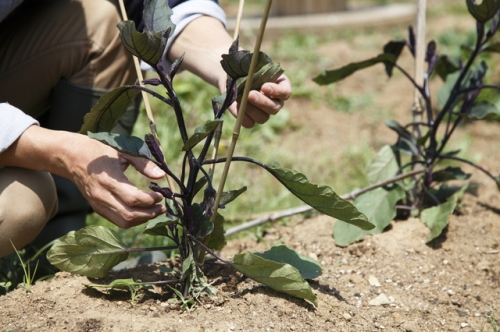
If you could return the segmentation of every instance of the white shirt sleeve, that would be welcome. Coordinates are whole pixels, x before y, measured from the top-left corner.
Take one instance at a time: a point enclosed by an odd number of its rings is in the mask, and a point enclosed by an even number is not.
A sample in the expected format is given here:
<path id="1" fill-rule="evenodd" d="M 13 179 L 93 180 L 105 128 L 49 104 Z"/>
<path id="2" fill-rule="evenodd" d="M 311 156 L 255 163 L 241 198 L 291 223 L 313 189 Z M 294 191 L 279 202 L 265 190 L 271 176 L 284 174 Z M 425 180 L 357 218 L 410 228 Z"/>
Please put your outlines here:
<path id="1" fill-rule="evenodd" d="M 23 112 L 17 108 L 7 103 L 0 103 L 0 153 L 6 150 L 12 143 L 16 141 L 19 137 L 26 129 L 32 125 L 39 125 L 38 121 Z"/>
<path id="2" fill-rule="evenodd" d="M 213 17 L 219 20 L 222 24 L 226 25 L 226 16 L 223 10 L 216 2 L 208 0 L 191 0 L 180 4 L 173 9 L 173 14 L 171 17 L 172 22 L 176 25 L 175 30 L 168 40 L 167 43 L 163 58 L 163 65 L 166 71 L 173 64 L 167 59 L 166 55 L 172 44 L 176 38 L 188 24 L 197 18 L 204 15 Z"/>

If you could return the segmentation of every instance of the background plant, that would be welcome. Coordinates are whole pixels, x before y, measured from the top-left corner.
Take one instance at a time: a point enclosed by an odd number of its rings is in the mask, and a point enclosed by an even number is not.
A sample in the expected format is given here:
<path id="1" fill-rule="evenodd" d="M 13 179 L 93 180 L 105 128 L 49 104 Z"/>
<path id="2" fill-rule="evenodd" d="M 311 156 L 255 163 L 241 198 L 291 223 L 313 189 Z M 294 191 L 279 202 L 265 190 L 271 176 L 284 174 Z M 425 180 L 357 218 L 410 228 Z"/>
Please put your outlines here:
<path id="1" fill-rule="evenodd" d="M 174 184 L 165 186 L 151 182 L 150 188 L 164 195 L 168 211 L 164 217 L 155 219 L 148 224 L 144 232 L 149 235 L 165 237 L 171 240 L 173 245 L 160 248 L 127 248 L 115 232 L 102 226 L 90 227 L 70 233 L 57 241 L 48 253 L 48 260 L 60 269 L 93 277 L 103 277 L 113 266 L 127 258 L 129 253 L 163 249 L 177 249 L 182 265 L 174 280 L 168 280 L 164 282 L 180 285 L 183 296 L 197 297 L 215 292 L 204 275 L 201 267 L 206 252 L 223 263 L 231 266 L 251 278 L 279 291 L 308 300 L 317 305 L 317 300 L 306 281 L 319 275 L 322 271 L 318 264 L 282 245 L 276 246 L 264 253 L 247 253 L 236 255 L 230 262 L 214 253 L 226 244 L 224 233 L 224 218 L 217 212 L 217 205 L 224 207 L 246 191 L 246 187 L 228 191 L 218 195 L 212 178 L 206 168 L 214 164 L 226 163 L 226 158 L 206 159 L 216 127 L 224 121 L 224 112 L 236 99 L 243 98 L 242 87 L 249 81 L 245 88 L 259 89 L 263 83 L 277 79 L 283 72 L 279 64 L 275 63 L 266 55 L 260 52 L 237 51 L 239 43 L 235 42 L 221 63 L 228 76 L 226 93 L 212 99 L 213 119 L 196 128 L 193 135 L 189 136 L 181 104 L 173 85 L 173 80 L 182 62 L 182 56 L 166 71 L 162 64 L 162 56 L 166 41 L 174 27 L 170 21 L 171 12 L 165 1 L 146 1 L 144 14 L 145 28 L 143 33 L 137 32 L 132 21 L 122 22 L 119 27 L 125 47 L 133 54 L 150 65 L 159 76 L 142 82 L 148 86 L 163 86 L 166 90 L 166 97 L 148 87 L 137 85 L 120 87 L 105 95 L 86 117 L 81 132 L 115 148 L 119 151 L 151 160 L 170 177 Z M 108 133 L 140 91 L 145 91 L 169 106 L 174 114 L 182 143 L 183 161 L 179 170 L 175 171 L 168 162 L 157 138 L 151 134 L 146 134 L 145 139 Z M 283 168 L 276 164 L 265 164 L 247 157 L 231 157 L 234 162 L 245 162 L 264 168 L 297 197 L 318 210 L 331 216 L 365 229 L 373 227 L 353 205 L 339 197 L 331 188 L 310 183 L 304 175 L 296 171 Z M 169 141 L 168 148 L 173 149 Z"/>
<path id="2" fill-rule="evenodd" d="M 323 85 L 337 82 L 360 70 L 380 63 L 384 64 L 386 73 L 390 78 L 395 69 L 400 71 L 417 89 L 423 101 L 425 121 L 417 123 L 411 122 L 404 125 L 392 120 L 386 121 L 386 125 L 398 135 L 395 145 L 383 147 L 369 167 L 368 174 L 371 183 L 388 180 L 396 175 L 421 169 L 420 175 L 371 191 L 356 198 L 354 205 L 367 216 L 376 227 L 368 232 L 356 229 L 342 223 L 335 224 L 334 235 L 337 244 L 344 245 L 357 241 L 365 235 L 383 231 L 399 211 L 419 215 L 421 219 L 430 229 L 429 242 L 439 236 L 448 223 L 449 216 L 454 210 L 460 197 L 467 188 L 468 184 L 458 184 L 455 180 L 462 181 L 470 179 L 470 174 L 464 172 L 458 165 L 468 164 L 483 172 L 500 186 L 500 177 L 469 160 L 459 156 L 459 151 L 448 150 L 448 144 L 457 127 L 465 121 L 487 120 L 498 116 L 499 86 L 485 83 L 488 68 L 486 62 L 481 60 L 481 55 L 500 52 L 499 42 L 495 37 L 500 19 L 500 2 L 495 0 L 486 0 L 478 5 L 472 0 L 466 0 L 467 8 L 476 21 L 476 36 L 474 45 L 468 45 L 463 48 L 467 51 L 465 57 L 458 59 L 438 54 L 436 42 L 432 41 L 427 45 L 425 60 L 427 65 L 424 75 L 424 85 L 419 85 L 409 73 L 396 62 L 404 48 L 408 48 L 414 58 L 416 53 L 415 33 L 410 27 L 408 40 L 395 40 L 385 44 L 383 53 L 368 60 L 349 64 L 338 69 L 326 71 L 314 79 L 316 83 Z M 439 76 L 444 82 L 436 97 L 432 96 L 429 86 L 432 76 Z M 437 99 L 438 111 L 432 108 L 432 98 Z"/>

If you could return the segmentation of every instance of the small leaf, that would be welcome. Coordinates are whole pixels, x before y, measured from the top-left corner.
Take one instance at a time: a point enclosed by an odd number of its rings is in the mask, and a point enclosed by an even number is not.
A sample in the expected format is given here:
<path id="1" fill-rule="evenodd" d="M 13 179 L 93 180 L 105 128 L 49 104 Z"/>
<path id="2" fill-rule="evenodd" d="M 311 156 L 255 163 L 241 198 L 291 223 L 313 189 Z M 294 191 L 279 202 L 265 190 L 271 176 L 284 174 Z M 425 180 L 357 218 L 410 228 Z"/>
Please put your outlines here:
<path id="1" fill-rule="evenodd" d="M 396 61 L 396 57 L 392 54 L 381 54 L 376 57 L 363 61 L 350 64 L 334 70 L 325 71 L 321 74 L 312 80 L 320 85 L 325 85 L 337 82 L 351 75 L 357 71 L 363 69 L 367 68 L 379 63 L 390 64 L 394 64 Z"/>
<path id="2" fill-rule="evenodd" d="M 394 56 L 394 61 L 392 62 L 384 62 L 384 63 L 388 77 L 392 77 L 392 73 L 394 66 L 395 63 L 399 57 L 402 51 L 406 45 L 406 41 L 404 40 L 399 40 L 395 41 L 391 41 L 384 46 L 384 54 L 389 54 Z"/>
<path id="3" fill-rule="evenodd" d="M 127 249 L 115 231 L 101 226 L 90 226 L 77 231 L 72 231 L 57 240 L 47 254 L 47 257 L 50 263 L 63 271 L 84 275 L 94 278 L 99 278 L 103 277 L 117 264 L 127 259 L 129 254 L 123 251 Z"/>
<path id="4" fill-rule="evenodd" d="M 138 285 L 138 283 L 132 278 L 128 278 L 130 279 L 117 279 L 108 284 L 85 284 L 85 287 L 90 288 L 107 288 L 111 289 L 124 288 L 129 288 Z"/>
<path id="5" fill-rule="evenodd" d="M 182 280 L 185 281 L 185 286 L 189 294 L 195 298 L 197 298 L 203 294 L 214 295 L 217 293 L 217 290 L 208 283 L 208 280 L 201 270 L 199 266 L 193 257 L 192 251 L 187 258 L 183 261 L 182 266 Z"/>
<path id="6" fill-rule="evenodd" d="M 233 201 L 247 190 L 247 188 L 246 186 L 238 190 L 228 191 L 230 192 L 224 192 L 221 196 L 220 202 L 219 204 L 220 206 L 224 206 L 228 204 Z"/>
<path id="7" fill-rule="evenodd" d="M 448 167 L 445 169 L 437 171 L 432 174 L 432 180 L 436 182 L 443 182 L 453 180 L 466 180 L 470 178 L 472 174 L 465 173 L 458 167 Z"/>
<path id="8" fill-rule="evenodd" d="M 189 151 L 200 142 L 204 139 L 217 128 L 217 126 L 223 121 L 218 119 L 217 120 L 209 121 L 202 125 L 196 128 L 195 131 L 194 135 L 189 138 L 182 148 L 182 151 Z"/>
<path id="9" fill-rule="evenodd" d="M 457 195 L 453 195 L 448 201 L 438 206 L 433 207 L 423 210 L 421 214 L 421 218 L 422 222 L 426 224 L 430 228 L 431 232 L 428 237 L 426 241 L 428 243 L 430 242 L 441 234 L 443 230 L 448 224 L 450 215 L 452 214 L 456 206 L 457 200 Z"/>
<path id="10" fill-rule="evenodd" d="M 164 215 L 149 221 L 146 227 L 142 233 L 155 236 L 165 236 L 169 235 L 167 226 L 174 225 L 179 222 L 179 218 L 174 216 L 166 216 Z"/>
<path id="11" fill-rule="evenodd" d="M 254 73 L 252 82 L 251 86 L 251 90 L 260 90 L 263 84 L 276 81 L 284 72 L 281 68 L 279 63 L 269 63 L 264 66 L 259 70 Z M 237 85 L 238 92 L 237 95 L 237 100 L 240 100 L 244 92 L 245 84 L 246 86 L 247 76 L 238 80 Z"/>
<path id="12" fill-rule="evenodd" d="M 107 93 L 99 99 L 97 103 L 90 112 L 85 115 L 82 127 L 79 132 L 81 134 L 87 134 L 87 132 L 109 132 L 116 124 L 139 93 L 140 91 L 132 88 L 132 86 L 122 86 Z"/>
<path id="13" fill-rule="evenodd" d="M 138 137 L 104 132 L 97 133 L 93 133 L 89 132 L 88 135 L 89 137 L 99 141 L 109 146 L 120 152 L 128 154 L 133 156 L 140 157 L 152 160 L 152 156 L 149 149 L 144 141 Z"/>
<path id="14" fill-rule="evenodd" d="M 365 215 L 360 212 L 349 202 L 340 198 L 329 186 L 311 184 L 304 175 L 296 171 L 282 168 L 277 164 L 265 165 L 263 167 L 279 180 L 290 192 L 307 204 L 319 211 L 328 215 L 366 230 L 372 229 L 374 226 L 369 222 Z"/>
<path id="15" fill-rule="evenodd" d="M 171 18 L 173 13 L 172 9 L 168 5 L 168 1 L 156 0 L 144 0 L 144 9 L 143 18 L 145 29 L 154 32 L 163 32 L 169 30 L 169 28 L 172 33 L 175 29 L 175 24 L 172 23 Z"/>
<path id="16" fill-rule="evenodd" d="M 387 180 L 394 177 L 398 171 L 399 167 L 397 162 L 396 157 L 392 149 L 389 145 L 384 145 L 381 149 L 374 160 L 369 166 L 367 171 L 367 175 L 370 182 L 372 184 L 382 181 Z"/>
<path id="17" fill-rule="evenodd" d="M 299 271 L 291 265 L 277 262 L 262 258 L 249 252 L 243 254 L 235 255 L 231 265 L 237 270 L 244 274 L 248 277 L 256 281 L 266 285 L 275 290 L 298 298 L 309 300 L 317 307 L 318 303 L 317 298 L 312 291 L 310 286 L 302 277 Z"/>
<path id="18" fill-rule="evenodd" d="M 271 249 L 263 253 L 253 253 L 256 255 L 263 258 L 276 262 L 289 264 L 296 268 L 301 274 L 302 278 L 307 279 L 313 279 L 321 275 L 321 265 L 310 258 L 299 254 L 295 251 L 291 249 L 284 245 L 279 245 L 271 247 Z"/>
<path id="19" fill-rule="evenodd" d="M 334 226 L 333 233 L 336 245 L 341 246 L 346 246 L 363 238 L 365 235 L 372 234 L 382 233 L 395 217 L 397 211 L 395 207 L 396 203 L 405 197 L 405 192 L 397 187 L 397 188 L 389 191 L 382 188 L 376 189 L 361 195 L 355 199 L 354 204 L 357 208 L 367 216 L 371 223 L 375 225 L 373 229 L 366 231 L 342 222 L 336 222 Z"/>
<path id="20" fill-rule="evenodd" d="M 435 64 L 434 68 L 434 72 L 439 75 L 442 80 L 446 81 L 448 75 L 456 72 L 460 69 L 459 68 L 458 64 L 453 61 L 447 56 L 439 56 Z"/>
<path id="21" fill-rule="evenodd" d="M 220 250 L 226 246 L 227 242 L 225 235 L 225 231 L 224 227 L 225 221 L 224 217 L 218 213 L 217 214 L 214 222 L 212 234 L 211 232 L 209 241 L 207 245 L 208 248 L 214 250 Z"/>
<path id="22" fill-rule="evenodd" d="M 123 21 L 118 24 L 120 35 L 123 44 L 128 51 L 150 65 L 151 67 L 155 68 L 162 56 L 166 45 L 166 39 L 161 31 L 156 32 L 146 29 L 141 33 L 136 30 L 135 23 L 134 21 Z"/>
<path id="23" fill-rule="evenodd" d="M 475 120 L 487 120 L 499 116 L 500 112 L 496 105 L 486 101 L 480 101 L 472 104 L 470 108 L 469 108 L 464 116 L 468 119 Z"/>
<path id="24" fill-rule="evenodd" d="M 466 0 L 467 6 L 469 11 L 476 20 L 482 23 L 485 23 L 494 17 L 494 16 L 500 8 L 500 0 Z M 480 4 L 476 3 L 480 2 Z"/>
<path id="25" fill-rule="evenodd" d="M 244 50 L 228 54 L 223 54 L 222 57 L 221 64 L 226 73 L 232 78 L 235 79 L 248 76 L 250 66 L 253 54 L 251 52 Z M 266 54 L 260 51 L 257 61 L 255 72 L 257 72 L 263 67 L 268 64 L 272 63 L 272 59 Z"/>

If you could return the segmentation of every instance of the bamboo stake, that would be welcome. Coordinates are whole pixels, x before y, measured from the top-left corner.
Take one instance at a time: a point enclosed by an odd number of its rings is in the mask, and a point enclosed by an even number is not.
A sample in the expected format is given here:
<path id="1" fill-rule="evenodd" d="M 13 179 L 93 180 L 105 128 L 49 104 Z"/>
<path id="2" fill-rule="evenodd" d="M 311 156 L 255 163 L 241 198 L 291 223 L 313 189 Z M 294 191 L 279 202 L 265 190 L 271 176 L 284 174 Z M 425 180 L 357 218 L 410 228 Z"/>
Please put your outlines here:
<path id="1" fill-rule="evenodd" d="M 156 126 L 151 108 L 148 97 L 148 95 L 145 91 L 141 90 L 141 95 L 142 95 L 146 111 L 149 122 L 149 126 L 152 133 L 158 145 L 161 150 L 161 145 L 159 139 L 156 128 Z M 144 87 L 144 84 L 141 82 L 144 80 L 139 60 L 136 56 L 132 56 L 133 58 L 135 68 L 139 83 L 139 85 Z M 126 12 L 125 7 L 123 0 L 119 0 L 120 9 L 124 21 L 128 20 L 128 16 Z M 169 186 L 172 191 L 175 191 L 175 186 L 171 178 L 167 174 L 166 177 Z"/>
<path id="2" fill-rule="evenodd" d="M 249 71 L 238 113 L 233 134 L 233 137 L 228 151 L 227 158 L 218 190 L 214 206 L 214 211 L 210 221 L 214 222 L 217 212 L 222 194 L 225 184 L 236 145 L 240 133 L 243 120 L 245 113 L 244 111 L 247 105 L 249 92 L 250 92 L 254 74 L 264 34 L 272 3 L 272 0 L 267 0 L 267 1 L 256 43 L 254 47 L 254 51 L 250 65 Z"/>
<path id="3" fill-rule="evenodd" d="M 424 82 L 424 69 L 426 48 L 425 44 L 426 34 L 425 32 L 426 28 L 426 6 L 427 0 L 418 0 L 418 5 L 416 25 L 417 25 L 416 34 L 416 43 L 415 66 L 415 81 L 418 86 L 423 86 Z M 422 123 L 422 115 L 425 107 L 423 98 L 417 89 L 415 89 L 414 96 L 414 103 L 412 108 L 413 116 L 413 121 L 416 123 Z M 415 125 L 413 129 L 415 137 L 420 138 L 421 136 L 421 125 Z"/>
<path id="4" fill-rule="evenodd" d="M 270 11 L 272 0 L 267 0 L 258 35 L 250 65 L 247 79 L 238 112 L 231 143 L 228 150 L 227 157 L 219 186 L 217 192 L 215 200 L 213 212 L 210 221 L 214 224 L 217 213 L 227 177 L 234 152 L 241 128 L 248 100 L 248 96 L 250 91 L 257 62 L 266 26 Z M 205 250 L 201 247 L 198 257 L 198 262 L 202 264 L 205 254 Z M 207 244 L 210 238 L 210 234 L 204 239 L 204 244 Z"/>
<path id="5" fill-rule="evenodd" d="M 222 134 L 223 123 L 221 121 L 217 127 L 215 132 L 214 145 L 212 156 L 212 159 L 216 159 L 218 154 L 219 147 Z M 233 40 L 236 40 L 238 38 L 243 12 L 245 0 L 240 0 L 239 3 L 239 7 L 237 15 L 235 30 L 233 36 Z M 210 178 L 213 178 L 214 173 L 216 164 L 212 164 L 209 170 L 209 174 Z"/>

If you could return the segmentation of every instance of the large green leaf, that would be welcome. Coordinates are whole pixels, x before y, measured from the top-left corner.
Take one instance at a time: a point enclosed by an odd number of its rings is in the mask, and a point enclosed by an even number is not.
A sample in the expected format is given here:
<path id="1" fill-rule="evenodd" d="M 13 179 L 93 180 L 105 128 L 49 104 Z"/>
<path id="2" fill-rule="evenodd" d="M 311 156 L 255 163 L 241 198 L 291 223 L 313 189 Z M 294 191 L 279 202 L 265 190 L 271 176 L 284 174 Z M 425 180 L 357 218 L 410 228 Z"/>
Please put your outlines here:
<path id="1" fill-rule="evenodd" d="M 430 242 L 441 234 L 444 228 L 448 225 L 450 216 L 453 212 L 456 206 L 458 198 L 458 194 L 455 194 L 446 202 L 437 206 L 426 209 L 422 211 L 421 216 L 421 220 L 429 227 L 431 231 L 426 241 L 427 243 Z"/>
<path id="2" fill-rule="evenodd" d="M 296 268 L 304 279 L 312 279 L 320 276 L 322 272 L 321 265 L 312 259 L 308 257 L 299 254 L 295 251 L 291 249 L 284 245 L 279 245 L 271 247 L 271 249 L 263 253 L 253 253 L 256 255 L 263 258 L 276 262 L 289 264 Z"/>
<path id="3" fill-rule="evenodd" d="M 66 235 L 57 240 L 47 254 L 49 262 L 61 270 L 72 273 L 85 275 L 89 277 L 98 278 L 104 277 L 114 266 L 128 258 L 128 253 L 123 251 L 127 249 L 115 231 L 101 226 L 90 226 L 77 231 L 72 231 Z"/>
<path id="4" fill-rule="evenodd" d="M 222 121 L 223 120 L 216 119 L 218 120 L 209 121 L 202 125 L 196 128 L 194 133 L 188 140 L 184 145 L 182 148 L 182 151 L 189 151 L 193 148 L 200 142 L 206 138 L 209 134 L 213 132 Z"/>
<path id="5" fill-rule="evenodd" d="M 467 6 L 469 11 L 476 20 L 480 22 L 484 23 L 490 20 L 497 12 L 500 8 L 500 0 L 466 0 Z"/>
<path id="6" fill-rule="evenodd" d="M 112 147 L 118 151 L 139 157 L 146 158 L 150 160 L 153 158 L 149 149 L 145 142 L 141 139 L 137 137 L 111 133 L 106 132 L 94 133 L 89 132 L 88 136 L 101 142 Z"/>
<path id="7" fill-rule="evenodd" d="M 374 65 L 379 63 L 390 64 L 395 64 L 397 57 L 393 54 L 388 54 L 382 53 L 376 57 L 363 61 L 349 64 L 338 69 L 325 71 L 321 74 L 313 79 L 317 84 L 322 85 L 327 85 L 341 80 L 351 75 L 357 71 Z"/>
<path id="8" fill-rule="evenodd" d="M 318 307 L 318 302 L 317 298 L 312 291 L 310 285 L 302 277 L 299 271 L 289 264 L 280 263 L 263 258 L 249 252 L 243 254 L 235 255 L 231 265 L 236 269 L 248 277 L 269 287 L 277 291 L 299 298 L 308 300 Z"/>
<path id="9" fill-rule="evenodd" d="M 373 229 L 366 231 L 345 223 L 337 221 L 334 226 L 333 233 L 335 243 L 339 246 L 345 246 L 362 239 L 365 235 L 381 233 L 390 223 L 396 215 L 396 210 L 395 206 L 398 201 L 405 197 L 404 191 L 398 187 L 389 191 L 382 188 L 375 189 L 357 197 L 354 202 L 354 205 L 367 216 L 371 223 L 375 225 Z"/>
<path id="10" fill-rule="evenodd" d="M 82 134 L 87 134 L 87 132 L 109 132 L 115 126 L 118 121 L 126 111 L 129 106 L 133 101 L 140 91 L 132 88 L 132 86 L 122 86 L 107 93 L 99 99 L 97 103 L 90 112 L 85 115 L 84 119 L 84 123 L 79 132 Z"/>
<path id="11" fill-rule="evenodd" d="M 392 178 L 395 176 L 399 169 L 399 167 L 395 155 L 390 145 L 384 145 L 381 149 L 373 161 L 369 166 L 367 171 L 368 179 L 372 184 Z"/>
<path id="12" fill-rule="evenodd" d="M 356 226 L 362 229 L 367 230 L 374 228 L 363 213 L 359 212 L 351 203 L 339 197 L 330 187 L 322 185 L 316 185 L 309 182 L 305 175 L 293 170 L 281 168 L 277 163 L 270 165 L 264 165 L 263 167 L 279 180 L 290 192 L 307 204 L 319 211 L 325 214 Z"/>

